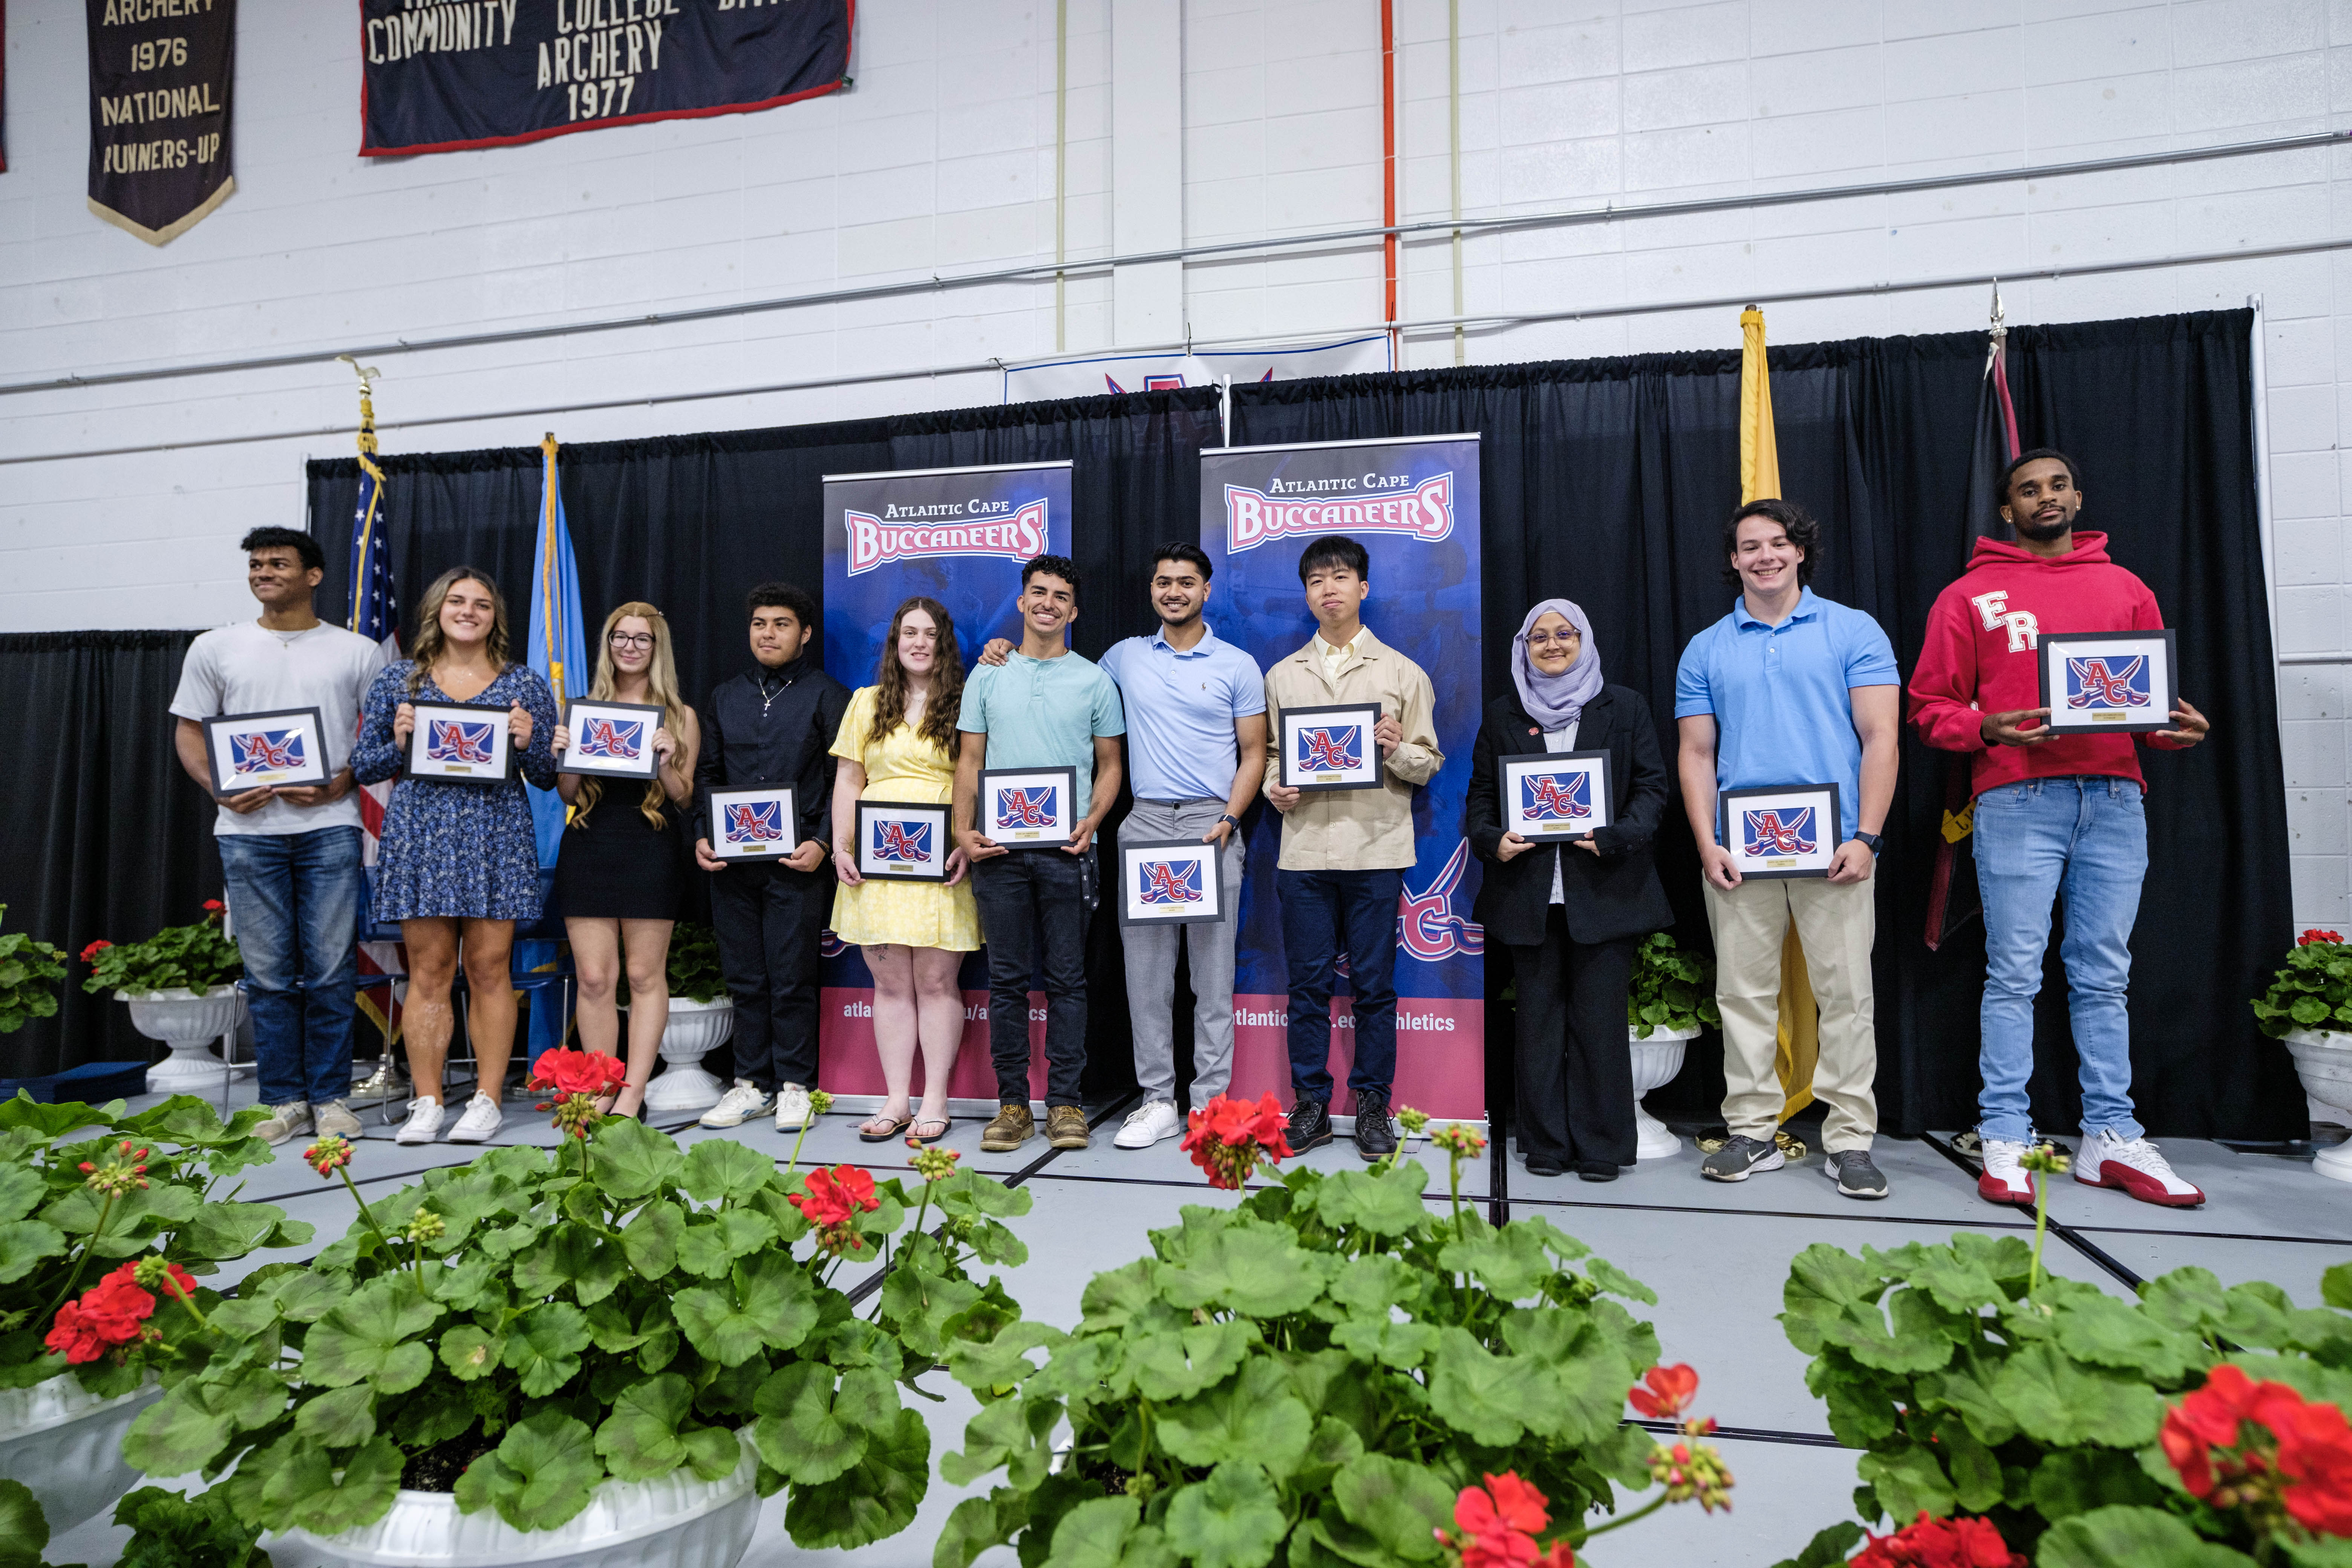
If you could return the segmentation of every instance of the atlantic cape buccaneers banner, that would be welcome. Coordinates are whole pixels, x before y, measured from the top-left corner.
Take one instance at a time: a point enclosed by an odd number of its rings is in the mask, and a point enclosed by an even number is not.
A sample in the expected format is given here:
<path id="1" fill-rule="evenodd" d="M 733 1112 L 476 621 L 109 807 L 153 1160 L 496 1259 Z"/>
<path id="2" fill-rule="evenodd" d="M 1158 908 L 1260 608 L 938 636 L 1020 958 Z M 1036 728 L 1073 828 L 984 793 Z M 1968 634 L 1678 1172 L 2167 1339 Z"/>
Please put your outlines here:
<path id="1" fill-rule="evenodd" d="M 1465 435 L 1411 439 L 1213 449 L 1202 452 L 1201 542 L 1215 564 L 1209 616 L 1216 634 L 1244 648 L 1265 668 L 1297 651 L 1317 632 L 1297 571 L 1303 546 L 1321 534 L 1348 534 L 1370 553 L 1370 591 L 1362 619 L 1374 635 L 1417 662 L 1432 679 L 1443 771 L 1414 797 L 1418 863 L 1405 874 L 1396 931 L 1397 1055 L 1395 1101 L 1447 1117 L 1485 1115 L 1483 931 L 1468 919 L 1481 873 L 1462 833 L 1463 811 L 1481 710 L 1479 438 Z M 1276 893 L 1281 816 L 1268 808 L 1258 813 L 1248 844 L 1235 981 L 1234 1094 L 1288 1093 L 1287 982 Z M 1331 1074 L 1343 1086 L 1352 1055 L 1353 1016 L 1344 993 L 1334 997 Z M 1343 1087 L 1334 1112 L 1352 1107 Z"/>
<path id="2" fill-rule="evenodd" d="M 1071 464 L 1065 462 L 834 476 L 824 478 L 824 664 L 827 671 L 853 689 L 874 684 L 891 621 L 905 599 L 919 595 L 939 601 L 951 616 L 966 673 L 986 640 L 1022 635 L 1016 607 L 1022 564 L 1041 553 L 1068 554 L 1071 548 Z M 834 1094 L 880 1095 L 885 1089 L 872 1041 L 872 978 L 856 948 L 845 946 L 826 931 L 820 1010 L 820 1084 Z M 987 1031 L 989 1001 L 984 952 L 971 954 L 961 972 L 966 1026 L 950 1092 L 967 1110 L 994 1110 L 996 1090 Z M 1044 1096 L 1043 995 L 1031 994 L 1032 1094 Z"/>
<path id="3" fill-rule="evenodd" d="M 362 0 L 362 155 L 414 154 L 513 143 L 604 126 L 761 110 L 835 90 L 845 84 L 855 0 Z M 177 0 L 114 0 L 142 5 L 181 3 Z"/>
<path id="4" fill-rule="evenodd" d="M 228 160 L 236 0 L 85 0 L 89 89 L 89 207 L 93 214 L 152 245 L 163 245 L 205 217 L 235 190 Z"/>

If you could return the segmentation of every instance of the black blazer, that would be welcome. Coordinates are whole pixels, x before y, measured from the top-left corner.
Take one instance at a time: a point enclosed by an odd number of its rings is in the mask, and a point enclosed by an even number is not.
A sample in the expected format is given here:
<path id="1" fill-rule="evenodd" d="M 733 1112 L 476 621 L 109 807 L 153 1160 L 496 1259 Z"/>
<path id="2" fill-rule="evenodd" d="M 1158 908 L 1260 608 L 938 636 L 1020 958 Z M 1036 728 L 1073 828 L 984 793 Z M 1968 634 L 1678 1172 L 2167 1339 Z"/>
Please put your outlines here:
<path id="1" fill-rule="evenodd" d="M 1652 843 L 1667 800 L 1668 787 L 1652 714 L 1643 696 L 1627 687 L 1609 685 L 1581 710 L 1574 750 L 1610 752 L 1612 823 L 1592 835 L 1601 855 L 1544 844 L 1505 863 L 1496 857 L 1504 832 L 1497 790 L 1499 757 L 1545 752 L 1544 735 L 1513 692 L 1489 703 L 1475 745 L 1473 773 L 1465 810 L 1464 831 L 1475 855 L 1487 865 L 1473 912 L 1490 938 L 1508 945 L 1533 946 L 1543 942 L 1555 863 L 1560 866 L 1565 921 L 1572 940 L 1595 944 L 1649 933 L 1671 926 L 1674 917 L 1654 864 Z"/>

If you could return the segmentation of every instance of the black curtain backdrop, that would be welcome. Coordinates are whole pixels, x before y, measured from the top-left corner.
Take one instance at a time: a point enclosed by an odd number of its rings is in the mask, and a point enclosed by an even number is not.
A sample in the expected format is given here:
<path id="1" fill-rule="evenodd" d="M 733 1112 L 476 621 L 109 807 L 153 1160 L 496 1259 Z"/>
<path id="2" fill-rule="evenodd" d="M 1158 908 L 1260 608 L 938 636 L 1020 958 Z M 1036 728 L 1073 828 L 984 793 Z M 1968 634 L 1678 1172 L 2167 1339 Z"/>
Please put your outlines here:
<path id="1" fill-rule="evenodd" d="M 0 710 L 28 727 L 31 740 L 0 758 L 0 799 L 9 803 L 10 830 L 0 836 L 0 900 L 7 904 L 3 930 L 24 932 L 65 949 L 69 959 L 59 1014 L 0 1037 L 0 1079 L 41 1076 L 91 1061 L 153 1061 L 165 1050 L 131 1028 L 127 1009 L 108 994 L 89 995 L 79 988 L 89 971 L 71 958 L 92 940 L 132 941 L 201 918 L 203 900 L 219 896 L 223 880 L 212 837 L 213 807 L 178 766 L 171 741 L 174 721 L 167 711 L 194 630 L 0 634 Z"/>
<path id="2" fill-rule="evenodd" d="M 2062 447 L 2082 464 L 2084 528 L 2109 531 L 2113 557 L 2148 583 L 2179 637 L 2181 689 L 2215 721 L 2213 737 L 2191 753 L 2146 752 L 2151 867 L 2135 934 L 2131 1014 L 2137 1108 L 2153 1133 L 2259 1139 L 2305 1136 L 2305 1107 L 2285 1052 L 2259 1035 L 2248 1006 L 2291 942 L 2287 835 L 2252 460 L 2249 311 L 2011 329 L 2008 362 L 2024 443 Z M 1687 640 L 1727 612 L 1735 591 L 1721 581 L 1720 526 L 1738 500 L 1738 351 L 1259 384 L 1234 389 L 1233 439 L 1241 445 L 1481 431 L 1487 691 L 1507 689 L 1509 643 L 1529 602 L 1560 595 L 1587 608 L 1609 677 L 1649 694 L 1670 757 L 1675 665 Z M 1966 515 L 1967 466 L 1986 339 L 1974 333 L 1792 345 L 1769 355 L 1783 491 L 1823 521 L 1815 590 L 1871 613 L 1889 633 L 1907 679 L 1935 595 L 1961 571 L 1976 536 L 2003 525 Z M 1906 731 L 1901 782 L 1880 865 L 1876 975 L 1881 1125 L 1895 1133 L 1974 1125 L 1984 931 L 1973 921 L 1930 953 L 1921 935 L 1948 763 Z M 2037 1017 L 2033 1115 L 2045 1131 L 2077 1127 L 2081 1106 L 2054 933 Z M 1676 800 L 1661 839 L 1661 863 L 1685 944 L 1708 945 L 1695 853 Z M 1711 1037 L 1652 1106 L 1697 1121 L 1719 1121 L 1721 1047 Z M 1498 1005 L 1489 1029 L 1489 1097 L 1508 1091 L 1509 1015 Z M 1489 995 L 1507 984 L 1507 952 L 1494 949 Z"/>

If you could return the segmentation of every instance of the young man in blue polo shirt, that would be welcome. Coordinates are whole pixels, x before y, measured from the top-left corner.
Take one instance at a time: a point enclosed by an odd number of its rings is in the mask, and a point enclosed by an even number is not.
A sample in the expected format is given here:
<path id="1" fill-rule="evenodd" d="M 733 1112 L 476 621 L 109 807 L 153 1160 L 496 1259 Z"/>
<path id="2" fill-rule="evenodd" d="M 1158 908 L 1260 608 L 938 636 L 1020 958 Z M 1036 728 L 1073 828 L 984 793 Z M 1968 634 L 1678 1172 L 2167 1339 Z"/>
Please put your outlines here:
<path id="1" fill-rule="evenodd" d="M 1704 1176 L 1731 1182 L 1785 1164 L 1773 1135 L 1784 1097 L 1775 1072 L 1781 953 L 1790 920 L 1795 921 L 1821 1017 L 1812 1093 L 1825 1103 L 1825 1171 L 1847 1197 L 1884 1198 L 1889 1187 L 1868 1153 L 1874 1132 L 1874 863 L 1897 774 L 1900 678 L 1887 637 L 1867 615 L 1811 593 L 1821 527 L 1801 506 L 1763 499 L 1740 507 L 1726 526 L 1727 577 L 1743 591 L 1729 613 L 1685 647 L 1675 677 L 1680 776 L 1688 819 L 1698 846 L 1717 963 L 1717 996 L 1723 1021 L 1728 1143 L 1702 1163 Z M 1717 835 L 1718 790 L 1834 782 L 1846 834 L 1824 879 L 1744 879 Z"/>
<path id="2" fill-rule="evenodd" d="M 983 1131 L 981 1148 L 991 1152 L 1015 1150 L 1035 1131 L 1029 1102 L 1029 985 L 1042 963 L 1046 1000 L 1047 1139 L 1053 1148 L 1085 1148 L 1089 1139 L 1079 1092 L 1086 1055 L 1087 1008 L 1084 962 L 1087 919 L 1097 899 L 1093 837 L 1120 791 L 1122 717 L 1118 689 L 1099 668 L 1066 647 L 1066 627 L 1077 616 L 1078 570 L 1067 557 L 1042 554 L 1024 564 L 1017 605 L 1023 618 L 1023 642 L 1002 668 L 976 668 L 962 694 L 958 727 L 962 734 L 953 793 L 953 819 L 958 841 L 966 855 L 986 939 L 990 976 L 990 1040 L 1000 1091 L 1000 1113 Z M 1012 853 L 978 829 L 977 805 L 982 768 L 1074 767 L 1076 798 L 1091 803 L 1067 843 L 1056 849 Z"/>

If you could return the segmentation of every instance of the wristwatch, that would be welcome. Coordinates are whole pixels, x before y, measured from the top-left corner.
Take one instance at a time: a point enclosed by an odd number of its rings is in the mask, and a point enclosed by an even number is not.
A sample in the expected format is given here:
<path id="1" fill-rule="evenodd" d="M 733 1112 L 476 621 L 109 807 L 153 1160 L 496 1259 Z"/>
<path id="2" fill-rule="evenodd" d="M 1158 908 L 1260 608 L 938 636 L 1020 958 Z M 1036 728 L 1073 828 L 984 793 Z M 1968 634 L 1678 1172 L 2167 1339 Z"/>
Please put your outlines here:
<path id="1" fill-rule="evenodd" d="M 1230 814 L 1221 814 L 1218 822 L 1222 825 L 1229 825 L 1238 831 L 1241 826 L 1240 819 Z"/>
<path id="2" fill-rule="evenodd" d="M 1851 837 L 1859 842 L 1876 855 L 1881 852 L 1883 835 L 1878 833 L 1865 832 L 1857 830 Z"/>

